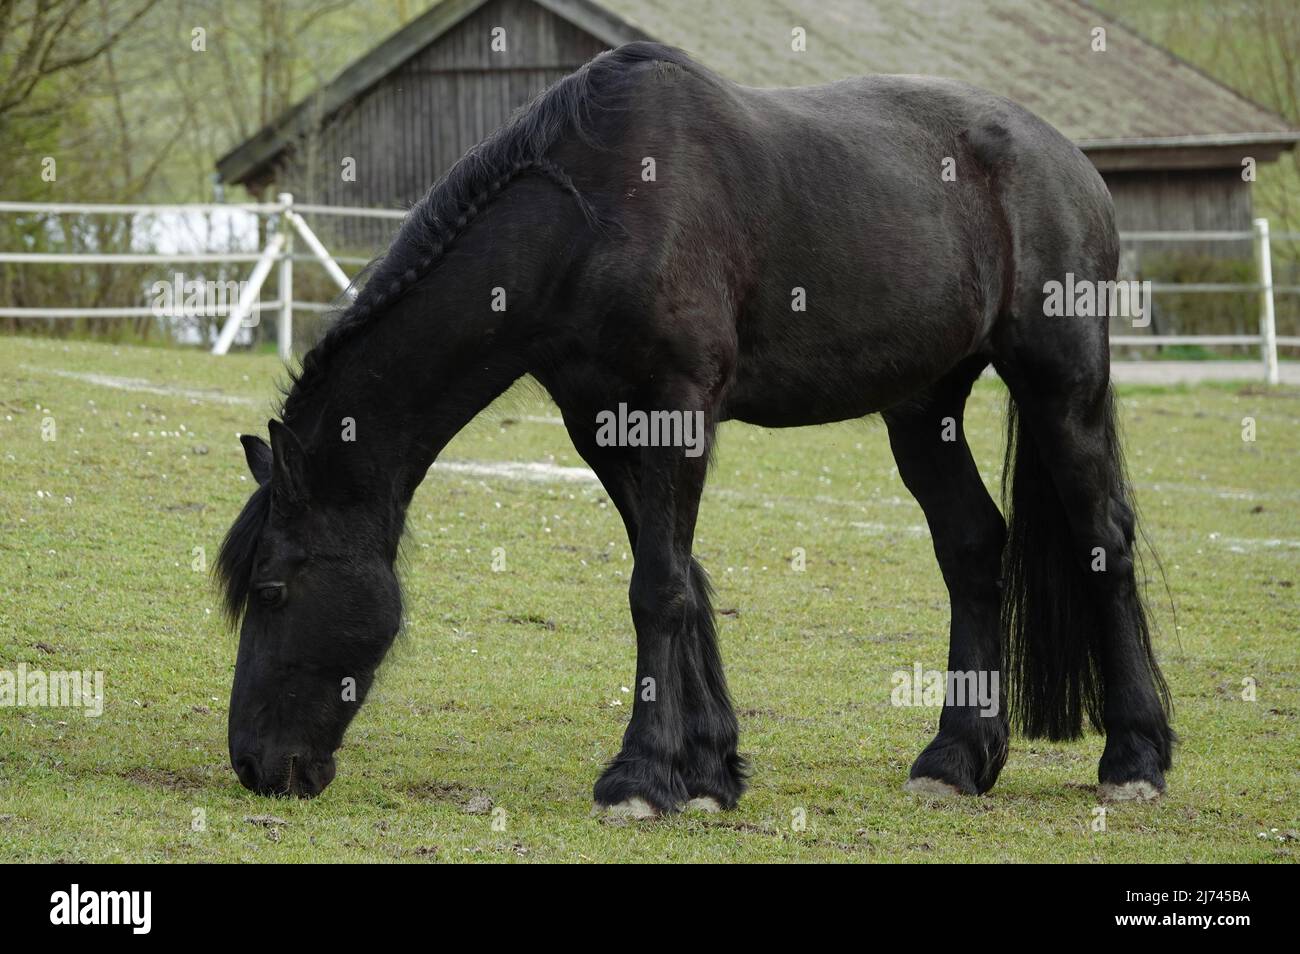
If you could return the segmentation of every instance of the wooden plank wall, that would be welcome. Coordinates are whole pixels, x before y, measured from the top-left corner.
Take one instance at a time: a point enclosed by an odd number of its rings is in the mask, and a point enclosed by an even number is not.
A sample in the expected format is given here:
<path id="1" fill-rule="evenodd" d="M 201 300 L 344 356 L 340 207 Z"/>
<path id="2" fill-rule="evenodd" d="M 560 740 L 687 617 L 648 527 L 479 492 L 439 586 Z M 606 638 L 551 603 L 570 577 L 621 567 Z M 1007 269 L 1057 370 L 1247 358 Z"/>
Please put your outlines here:
<path id="1" fill-rule="evenodd" d="M 1250 184 L 1242 181 L 1240 170 L 1229 168 L 1105 173 L 1104 177 L 1114 200 L 1118 227 L 1122 231 L 1222 231 L 1249 230 L 1252 226 L 1252 208 Z M 1176 248 L 1202 255 L 1230 258 L 1253 255 L 1250 245 L 1215 243 L 1142 243 L 1143 252 L 1167 252 Z"/>
<path id="2" fill-rule="evenodd" d="M 1248 231 L 1253 227 L 1250 184 L 1242 181 L 1239 168 L 1106 173 L 1105 177 L 1115 203 L 1117 223 L 1122 231 Z M 1203 241 L 1122 243 L 1121 270 L 1122 277 L 1187 282 L 1235 283 L 1253 281 L 1254 245 L 1250 242 Z M 1208 294 L 1157 294 L 1151 325 L 1142 330 L 1121 319 L 1111 319 L 1111 335 L 1156 334 L 1250 334 L 1259 330 L 1254 294 L 1233 292 Z M 1155 353 L 1151 348 L 1135 350 L 1135 356 L 1150 358 Z"/>
<path id="3" fill-rule="evenodd" d="M 394 71 L 325 124 L 321 135 L 298 143 L 278 180 L 289 185 L 298 201 L 337 205 L 401 208 L 414 202 L 461 156 L 506 121 L 511 114 L 546 87 L 604 50 L 604 43 L 527 0 L 493 0 Z M 324 227 L 336 245 L 379 251 L 394 231 L 393 222 L 348 222 Z M 356 159 L 356 182 L 344 182 L 340 174 L 343 157 Z M 506 52 L 490 49 L 495 26 L 505 28 Z"/>

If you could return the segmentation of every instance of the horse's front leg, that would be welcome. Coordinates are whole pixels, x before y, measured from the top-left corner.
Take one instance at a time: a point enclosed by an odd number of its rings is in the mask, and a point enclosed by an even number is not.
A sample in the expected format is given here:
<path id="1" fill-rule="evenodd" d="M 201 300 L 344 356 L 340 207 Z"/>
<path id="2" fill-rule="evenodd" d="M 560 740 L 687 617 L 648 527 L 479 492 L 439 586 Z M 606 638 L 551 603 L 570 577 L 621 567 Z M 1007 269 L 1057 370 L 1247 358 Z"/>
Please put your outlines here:
<path id="1" fill-rule="evenodd" d="M 727 693 L 716 643 L 706 577 L 690 555 L 698 506 L 707 473 L 708 446 L 699 447 L 645 447 L 637 469 L 635 563 L 628 595 L 637 640 L 637 667 L 632 714 L 620 751 L 595 785 L 595 802 L 617 814 L 646 816 L 677 811 L 690 804 L 706 808 L 734 806 L 744 788 L 744 765 L 736 751 L 738 728 Z"/>
<path id="2" fill-rule="evenodd" d="M 937 736 L 913 763 L 907 788 L 936 794 L 983 793 L 993 786 L 1007 758 L 1009 726 L 1001 677 L 1000 606 L 999 572 L 1006 531 L 1004 521 L 984 485 L 960 424 L 970 388 L 984 364 L 977 359 L 956 369 L 925 393 L 883 414 L 900 476 L 924 511 L 952 604 L 947 691 Z"/>

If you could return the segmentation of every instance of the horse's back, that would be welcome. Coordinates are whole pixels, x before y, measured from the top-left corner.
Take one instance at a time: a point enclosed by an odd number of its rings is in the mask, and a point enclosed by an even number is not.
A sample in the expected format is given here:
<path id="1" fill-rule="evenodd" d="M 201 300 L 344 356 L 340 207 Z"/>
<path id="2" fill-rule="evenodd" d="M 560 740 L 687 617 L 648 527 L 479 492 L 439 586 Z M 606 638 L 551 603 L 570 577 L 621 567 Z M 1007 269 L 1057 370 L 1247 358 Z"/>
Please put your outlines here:
<path id="1" fill-rule="evenodd" d="M 702 346 L 734 348 L 733 378 L 726 401 L 729 415 L 772 425 L 810 423 L 860 416 L 906 398 L 969 356 L 988 349 L 996 325 L 1037 287 L 1041 295 L 1043 268 L 1095 260 L 1102 271 L 1114 230 L 1108 192 L 1088 160 L 1057 130 L 1009 100 L 959 82 L 911 76 L 866 76 L 819 87 L 764 89 L 737 86 L 692 64 L 638 65 L 643 79 L 629 109 L 616 115 L 624 168 L 644 169 L 645 158 L 654 158 L 655 178 L 629 184 L 623 171 L 609 188 L 635 251 L 627 260 L 655 262 L 658 275 L 694 273 L 712 291 L 732 324 L 707 343 L 708 327 L 691 325 Z M 699 303 L 697 289 L 678 289 L 683 298 Z"/>
<path id="2" fill-rule="evenodd" d="M 1018 290 L 1007 272 L 1033 272 L 1036 262 L 1079 262 L 1092 256 L 1107 260 L 1116 253 L 1111 199 L 1102 178 L 1082 152 L 1054 127 L 1014 102 L 968 84 L 930 77 L 881 75 L 856 78 L 821 87 L 745 91 L 752 100 L 766 107 L 766 140 L 783 156 L 779 166 L 790 171 L 766 216 L 787 240 L 818 246 L 817 236 L 854 231 L 863 237 L 848 246 L 854 268 L 876 267 L 904 292 L 911 290 L 903 279 L 915 278 L 931 287 L 947 285 L 936 268 L 916 268 L 916 263 L 946 263 L 959 284 L 976 285 L 977 301 L 960 295 L 963 307 L 976 307 L 984 333 Z"/>
<path id="3" fill-rule="evenodd" d="M 737 415 L 775 423 L 803 420 L 800 397 L 807 396 L 814 421 L 879 410 L 920 390 L 974 353 L 992 354 L 999 327 L 1041 302 L 1042 282 L 1069 269 L 1105 271 L 1114 236 L 1109 196 L 1100 177 L 1077 148 L 1049 124 L 1002 97 L 960 83 L 922 77 L 872 76 L 811 89 L 748 91 L 781 171 L 763 219 L 770 224 L 759 294 L 741 345 L 752 360 L 741 363 L 733 400 Z M 796 386 L 773 415 L 769 371 L 775 364 Z M 807 314 L 791 312 L 791 286 L 807 290 Z M 807 354 L 812 341 L 822 346 L 817 361 L 789 362 L 785 354 Z"/>

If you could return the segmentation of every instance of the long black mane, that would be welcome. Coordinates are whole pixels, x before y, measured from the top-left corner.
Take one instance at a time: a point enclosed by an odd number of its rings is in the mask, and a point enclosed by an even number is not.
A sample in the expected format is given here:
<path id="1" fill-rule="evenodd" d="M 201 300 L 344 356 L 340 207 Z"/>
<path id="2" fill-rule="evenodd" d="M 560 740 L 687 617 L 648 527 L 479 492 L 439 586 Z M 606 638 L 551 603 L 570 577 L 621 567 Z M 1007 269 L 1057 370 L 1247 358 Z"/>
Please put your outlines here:
<path id="1" fill-rule="evenodd" d="M 530 171 L 542 175 L 573 196 L 593 226 L 598 216 L 563 168 L 545 157 L 548 150 L 571 136 L 599 148 L 593 120 L 595 113 L 619 109 L 630 86 L 631 69 L 641 63 L 668 62 L 699 72 L 703 69 L 679 49 L 648 42 L 635 42 L 601 54 L 575 72 L 559 80 L 518 111 L 511 120 L 460 159 L 410 211 L 385 255 L 364 273 L 366 280 L 356 300 L 343 312 L 317 344 L 306 355 L 286 394 L 281 414 L 288 422 L 302 399 L 317 387 L 341 347 L 427 275 L 438 263 L 469 223 L 515 178 Z"/>
<path id="2" fill-rule="evenodd" d="M 270 511 L 271 501 L 269 486 L 261 485 L 252 494 L 223 540 L 215 567 L 215 573 L 223 594 L 223 608 L 226 619 L 233 626 L 238 623 L 245 609 L 251 588 L 251 575 L 259 541 Z"/>

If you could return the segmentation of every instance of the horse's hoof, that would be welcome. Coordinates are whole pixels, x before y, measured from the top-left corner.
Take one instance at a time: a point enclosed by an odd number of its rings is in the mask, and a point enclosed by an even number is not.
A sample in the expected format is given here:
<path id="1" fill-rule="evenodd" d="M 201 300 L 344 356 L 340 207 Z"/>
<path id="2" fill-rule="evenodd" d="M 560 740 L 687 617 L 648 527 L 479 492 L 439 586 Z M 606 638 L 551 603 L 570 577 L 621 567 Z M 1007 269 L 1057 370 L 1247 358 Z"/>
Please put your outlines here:
<path id="1" fill-rule="evenodd" d="M 947 782 L 934 778 L 921 776 L 909 779 L 903 789 L 908 792 L 934 797 L 947 798 L 959 796 L 961 792 L 957 787 Z"/>
<path id="2" fill-rule="evenodd" d="M 710 796 L 691 798 L 686 805 L 686 809 L 700 811 L 707 813 L 716 813 L 722 810 L 720 803 L 714 798 Z"/>
<path id="3" fill-rule="evenodd" d="M 1112 783 L 1102 783 L 1099 787 L 1098 791 L 1100 799 L 1104 802 L 1137 801 L 1148 801 L 1156 799 L 1162 794 L 1162 790 L 1149 781 L 1139 779 L 1120 784 Z"/>
<path id="4" fill-rule="evenodd" d="M 603 814 L 607 817 L 613 818 L 642 820 L 658 818 L 660 813 L 649 803 L 640 797 L 633 797 L 612 805 L 601 805 L 597 803 L 593 810 L 593 814 Z"/>

